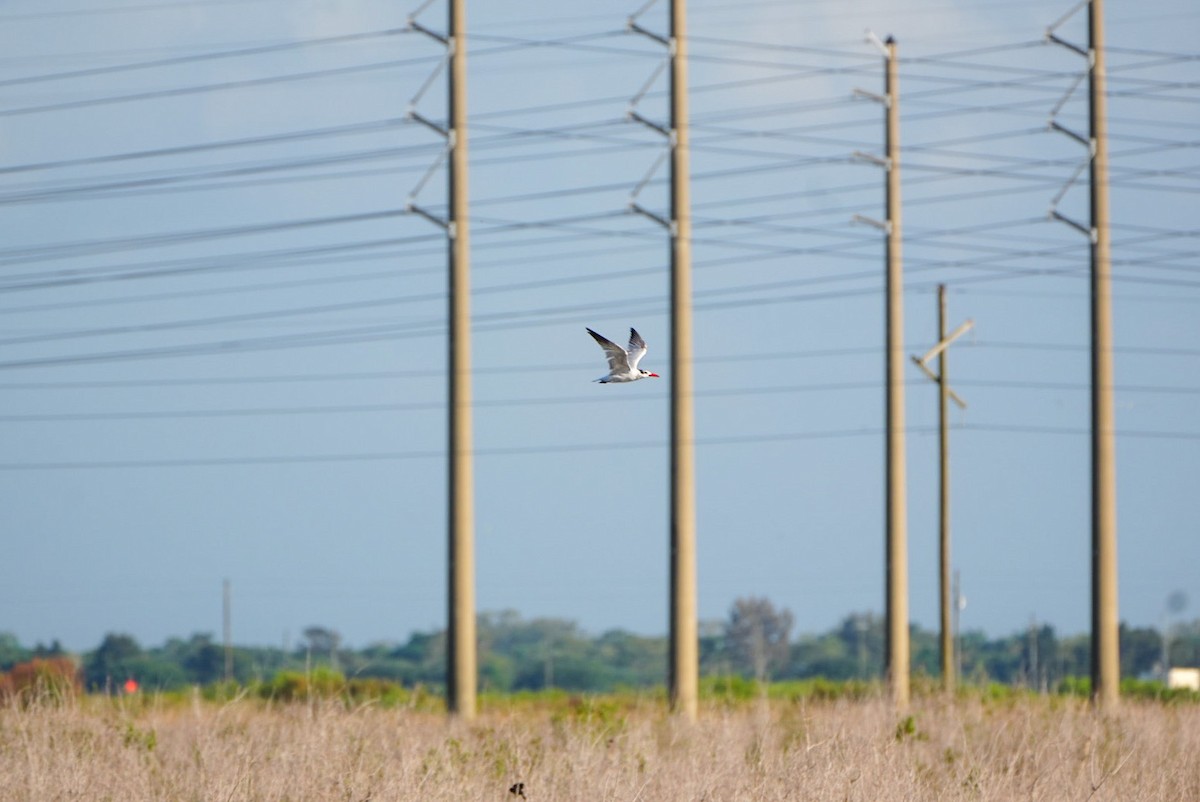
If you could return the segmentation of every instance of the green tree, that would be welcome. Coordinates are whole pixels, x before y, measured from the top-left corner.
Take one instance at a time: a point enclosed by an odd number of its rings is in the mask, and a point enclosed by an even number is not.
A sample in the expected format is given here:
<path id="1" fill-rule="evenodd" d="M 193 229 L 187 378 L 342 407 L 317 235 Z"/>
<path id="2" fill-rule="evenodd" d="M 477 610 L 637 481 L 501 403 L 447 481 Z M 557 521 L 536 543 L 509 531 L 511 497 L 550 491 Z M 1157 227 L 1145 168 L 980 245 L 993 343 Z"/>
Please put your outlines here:
<path id="1" fill-rule="evenodd" d="M 28 661 L 31 657 L 30 651 L 22 647 L 14 634 L 0 631 L 0 672 L 11 670 L 14 665 Z"/>
<path id="2" fill-rule="evenodd" d="M 1061 664 L 1061 677 L 1085 677 L 1090 675 L 1090 636 L 1086 634 L 1077 635 L 1060 639 L 1058 646 L 1058 651 Z"/>
<path id="3" fill-rule="evenodd" d="M 667 643 L 665 638 L 640 636 L 621 630 L 610 630 L 592 642 L 595 658 L 615 668 L 615 681 L 619 684 L 634 687 L 661 684 L 664 680 L 667 664 Z"/>
<path id="4" fill-rule="evenodd" d="M 302 632 L 308 643 L 308 650 L 314 658 L 327 656 L 332 667 L 337 670 L 339 665 L 338 658 L 338 652 L 341 641 L 341 635 L 333 629 L 317 626 L 309 626 Z"/>
<path id="5" fill-rule="evenodd" d="M 35 645 L 32 651 L 33 657 L 42 658 L 50 658 L 67 656 L 67 652 L 58 639 L 53 639 L 48 646 L 39 641 Z"/>
<path id="6" fill-rule="evenodd" d="M 185 674 L 187 682 L 204 685 L 223 680 L 225 664 L 224 648 L 214 643 L 212 634 L 206 633 L 194 633 L 188 640 L 172 639 L 157 654 L 161 657 L 177 664 Z"/>
<path id="7" fill-rule="evenodd" d="M 143 691 L 166 691 L 187 687 L 189 683 L 188 675 L 180 665 L 170 660 L 147 653 L 124 660 L 121 664 L 124 679 L 135 679 Z"/>
<path id="8" fill-rule="evenodd" d="M 1172 627 L 1169 643 L 1171 665 L 1196 667 L 1200 666 L 1200 618 L 1187 623 L 1180 623 Z"/>
<path id="9" fill-rule="evenodd" d="M 1162 646 L 1161 634 L 1155 628 L 1133 628 L 1122 622 L 1119 629 L 1120 672 L 1122 677 L 1136 678 L 1154 671 L 1161 664 Z"/>
<path id="10" fill-rule="evenodd" d="M 741 672 L 750 674 L 761 682 L 767 679 L 772 670 L 784 664 L 787 660 L 789 636 L 793 621 L 792 613 L 785 609 L 778 609 L 766 598 L 748 597 L 735 600 L 730 612 L 725 635 L 734 664 Z"/>
<path id="11" fill-rule="evenodd" d="M 797 678 L 821 677 L 834 680 L 843 680 L 855 678 L 860 675 L 860 661 L 857 655 L 849 649 L 845 641 L 834 634 L 828 633 L 822 635 L 812 635 L 801 637 L 791 649 L 788 675 Z"/>
<path id="12" fill-rule="evenodd" d="M 142 655 L 142 648 L 131 635 L 108 633 L 96 650 L 86 657 L 83 665 L 85 684 L 91 690 L 108 690 L 132 676 L 133 661 Z"/>

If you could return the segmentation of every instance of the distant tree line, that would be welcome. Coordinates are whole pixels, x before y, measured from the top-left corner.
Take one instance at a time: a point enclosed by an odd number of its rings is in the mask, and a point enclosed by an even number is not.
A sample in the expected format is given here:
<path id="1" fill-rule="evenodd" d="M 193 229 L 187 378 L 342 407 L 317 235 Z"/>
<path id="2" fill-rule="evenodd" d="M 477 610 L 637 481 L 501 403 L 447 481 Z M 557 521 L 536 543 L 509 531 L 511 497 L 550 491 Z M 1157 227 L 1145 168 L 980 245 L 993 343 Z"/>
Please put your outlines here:
<path id="1" fill-rule="evenodd" d="M 580 692 L 652 687 L 664 684 L 667 659 L 667 639 L 614 630 L 591 636 L 571 621 L 547 618 L 524 619 L 514 611 L 480 614 L 478 626 L 480 687 L 485 692 L 518 692 L 556 688 Z M 793 615 L 761 598 L 745 598 L 736 600 L 726 620 L 706 622 L 700 628 L 701 673 L 707 676 L 738 676 L 761 680 L 823 679 L 871 681 L 880 677 L 883 657 L 883 620 L 873 613 L 852 613 L 828 632 L 792 638 Z M 242 684 L 268 682 L 281 673 L 331 669 L 349 677 L 377 679 L 439 691 L 444 681 L 445 637 L 442 631 L 413 633 L 405 643 L 375 643 L 359 649 L 346 648 L 335 630 L 316 626 L 305 629 L 303 641 L 295 649 L 237 646 L 231 650 L 231 679 Z M 172 690 L 226 680 L 226 650 L 209 634 L 200 633 L 147 649 L 128 634 L 109 633 L 95 649 L 72 657 L 57 643 L 24 648 L 12 634 L 0 633 L 0 673 L 34 660 L 74 657 L 78 662 L 84 687 L 93 692 L 116 692 L 131 678 L 143 689 Z M 1042 625 L 992 640 L 980 631 L 964 632 L 959 640 L 961 673 L 965 682 L 992 682 L 1055 690 L 1065 679 L 1089 675 L 1089 636 L 1059 636 L 1050 625 Z M 1159 630 L 1121 626 L 1120 635 L 1122 677 L 1137 678 L 1152 675 L 1162 666 L 1162 638 Z M 1169 660 L 1172 666 L 1200 666 L 1200 619 L 1170 629 Z M 937 633 L 914 626 L 911 631 L 912 672 L 935 677 L 940 667 Z"/>

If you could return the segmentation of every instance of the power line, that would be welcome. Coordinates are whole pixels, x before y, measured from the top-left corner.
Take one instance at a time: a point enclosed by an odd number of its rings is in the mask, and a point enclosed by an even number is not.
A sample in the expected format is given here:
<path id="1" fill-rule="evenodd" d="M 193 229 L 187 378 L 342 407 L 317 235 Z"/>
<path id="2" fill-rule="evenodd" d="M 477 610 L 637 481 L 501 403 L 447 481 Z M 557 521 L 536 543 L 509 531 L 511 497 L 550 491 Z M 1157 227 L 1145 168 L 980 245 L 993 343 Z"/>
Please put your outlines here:
<path id="1" fill-rule="evenodd" d="M 0 423 L 22 423 L 118 421 L 154 421 L 166 419 L 187 419 L 297 416 L 301 415 L 386 414 L 413 411 L 437 411 L 445 408 L 444 400 L 415 402 L 405 401 L 366 403 L 190 409 L 150 409 L 108 412 L 24 413 L 0 414 Z M 881 380 L 867 380 L 701 390 L 692 393 L 694 398 L 744 397 L 759 398 L 774 395 L 879 390 Z M 668 398 L 666 394 L 615 395 L 606 393 L 601 395 L 546 396 L 485 399 L 476 399 L 471 406 L 476 409 L 594 404 L 662 402 Z M 993 389 L 1082 392 L 1091 389 L 1089 384 L 1077 382 L 1048 382 L 1021 380 L 990 380 L 967 379 L 955 381 L 958 385 Z M 1200 395 L 1200 387 L 1187 387 L 1152 385 L 1116 385 L 1113 390 L 1125 394 Z M 58 389 L 95 388 L 98 383 L 75 382 L 52 385 Z M 125 387 L 162 386 L 173 382 L 144 381 L 119 385 Z M 905 387 L 925 387 L 924 383 L 916 380 L 905 380 Z M 588 371 L 584 365 L 572 364 L 567 367 L 577 373 Z M 444 376 L 444 371 L 427 371 L 420 374 Z M 380 379 L 380 374 L 369 374 L 358 378 Z M 392 379 L 398 378 L 394 371 L 381 377 Z M 871 348 L 871 355 L 878 355 L 879 348 Z M 13 385 L 4 384 L 0 389 L 14 389 Z M 299 376 L 295 381 L 312 381 Z"/>
<path id="2" fill-rule="evenodd" d="M 0 79 L 0 87 L 18 86 L 30 84 L 90 77 L 148 69 L 153 69 L 228 58 L 238 58 L 275 53 L 310 47 L 358 42 L 410 33 L 408 28 L 394 28 L 384 30 L 364 32 L 218 51 L 213 51 L 124 64 L 110 65 L 61 72 L 4 79 Z"/>
<path id="3" fill-rule="evenodd" d="M 176 11 L 202 7 L 212 7 L 232 5 L 243 6 L 256 0 L 171 0 L 171 2 L 142 3 L 123 5 L 111 5 L 97 8 L 67 9 L 0 15 L 0 22 L 7 22 L 87 16 L 105 16 L 122 13 L 130 13 L 150 11 Z"/>
<path id="4" fill-rule="evenodd" d="M 221 150 L 268 145 L 322 138 L 387 132 L 411 124 L 406 118 L 387 118 L 344 125 L 285 132 L 261 136 L 192 144 L 78 158 L 0 166 L 0 175 L 74 167 L 202 153 Z"/>
<path id="5" fill-rule="evenodd" d="M 403 216 L 407 213 L 399 208 L 358 213 L 211 229 L 201 229 L 122 238 L 80 241 L 49 245 L 0 249 L 0 265 L 52 260 L 68 256 L 109 253 L 118 251 L 172 245 L 209 239 L 248 236 L 265 233 L 375 221 Z"/>
<path id="6" fill-rule="evenodd" d="M 411 450 L 404 451 L 365 452 L 227 457 L 122 460 L 17 462 L 0 463 L 0 471 L 118 470 L 348 463 L 445 459 L 443 450 Z M 882 436 L 883 430 L 877 427 L 853 428 L 708 437 L 696 438 L 695 446 L 709 447 Z M 474 449 L 471 456 L 485 458 L 629 450 L 666 449 L 666 442 L 640 441 L 538 445 Z M 989 433 L 1082 436 L 1090 435 L 1090 430 L 1074 427 L 970 423 L 952 427 L 959 431 Z M 1156 430 L 1118 430 L 1118 438 L 1189 441 L 1200 440 L 1200 432 Z M 936 428 L 908 426 L 905 433 L 920 435 L 933 435 Z"/>
<path id="7" fill-rule="evenodd" d="M 156 387 L 326 382 L 391 380 L 401 378 L 444 377 L 444 368 L 422 369 L 325 373 L 260 375 L 243 377 L 208 376 L 188 378 L 154 379 L 0 382 L 0 390 L 41 390 L 54 389 L 72 391 L 83 389 L 120 389 Z M 695 364 L 760 361 L 765 360 L 797 360 L 832 357 L 877 355 L 879 351 L 877 345 L 828 349 L 813 349 L 797 351 L 744 353 L 731 355 L 699 356 L 693 360 Z M 474 366 L 472 372 L 478 375 L 504 375 L 558 371 L 579 371 L 582 364 L 577 362 L 538 364 L 527 363 Z"/>
<path id="8" fill-rule="evenodd" d="M 21 107 L 0 108 L 0 118 L 4 118 L 73 110 L 109 105 L 170 98 L 212 92 L 266 86 L 275 84 L 345 76 L 436 63 L 439 57 L 425 56 L 408 59 L 377 62 L 255 78 L 250 78 L 200 85 L 182 86 L 117 95 L 94 97 Z"/>

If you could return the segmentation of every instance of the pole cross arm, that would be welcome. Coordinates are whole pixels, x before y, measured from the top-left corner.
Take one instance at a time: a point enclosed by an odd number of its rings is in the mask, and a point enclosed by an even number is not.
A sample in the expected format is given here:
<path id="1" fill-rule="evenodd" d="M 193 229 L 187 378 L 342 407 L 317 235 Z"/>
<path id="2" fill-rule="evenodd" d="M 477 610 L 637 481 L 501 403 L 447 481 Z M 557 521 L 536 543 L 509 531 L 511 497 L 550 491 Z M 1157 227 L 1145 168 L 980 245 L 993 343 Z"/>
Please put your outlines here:
<path id="1" fill-rule="evenodd" d="M 1088 50 L 1080 46 L 1059 37 L 1051 31 L 1047 31 L 1045 35 L 1046 40 L 1053 43 L 1075 52 L 1085 57 L 1089 56 Z"/>
<path id="2" fill-rule="evenodd" d="M 408 29 L 421 33 L 445 45 L 449 45 L 449 37 L 438 33 L 427 27 L 419 23 L 411 17 L 408 20 Z"/>
<path id="3" fill-rule="evenodd" d="M 973 320 L 969 319 L 962 324 L 939 342 L 918 360 L 922 363 L 926 363 L 944 350 L 954 341 L 973 328 Z"/>
<path id="4" fill-rule="evenodd" d="M 431 222 L 441 228 L 448 230 L 450 229 L 450 222 L 444 218 L 440 217 L 410 201 L 406 206 L 405 212 L 415 214 Z"/>
<path id="5" fill-rule="evenodd" d="M 890 101 L 886 96 L 871 92 L 858 88 L 854 88 L 852 93 L 854 98 L 862 98 L 877 102 L 885 106 L 890 105 Z"/>
<path id="6" fill-rule="evenodd" d="M 433 121 L 413 109 L 407 110 L 407 118 L 416 122 L 434 131 L 444 137 L 450 137 L 450 132 L 448 128 Z"/>
<path id="7" fill-rule="evenodd" d="M 674 226 L 672 221 L 641 206 L 635 202 L 630 202 L 628 206 L 630 212 L 644 216 L 669 230 L 674 231 Z"/>
<path id="8" fill-rule="evenodd" d="M 932 381 L 940 385 L 943 381 L 942 377 L 929 368 L 928 362 L 943 352 L 957 339 L 973 327 L 973 320 L 969 319 L 941 340 L 932 348 L 922 356 L 911 355 L 914 364 Z M 958 406 L 963 409 L 967 407 L 966 403 L 953 389 L 946 387 L 947 396 Z"/>
<path id="9" fill-rule="evenodd" d="M 1049 217 L 1064 223 L 1088 237 L 1090 241 L 1094 243 L 1098 237 L 1098 233 L 1096 228 L 1087 226 L 1059 212 L 1055 209 L 1050 210 Z"/>
<path id="10" fill-rule="evenodd" d="M 667 137 L 671 137 L 671 131 L 665 126 L 648 119 L 631 109 L 627 113 L 627 118 L 632 121 L 637 122 Z"/>
<path id="11" fill-rule="evenodd" d="M 851 156 L 852 160 L 863 161 L 883 167 L 887 169 L 891 169 L 891 163 L 890 159 L 862 151 L 857 150 L 852 152 Z"/>
<path id="12" fill-rule="evenodd" d="M 671 40 L 667 37 L 649 30 L 636 23 L 633 17 L 627 21 L 627 29 L 629 32 L 636 33 L 651 39 L 667 47 L 672 47 Z"/>
<path id="13" fill-rule="evenodd" d="M 886 58 L 890 58 L 891 54 L 886 43 L 873 31 L 869 29 L 865 32 L 865 41 L 874 45 L 882 54 Z M 892 39 L 889 36 L 889 41 Z"/>
<path id="14" fill-rule="evenodd" d="M 1090 149 L 1093 147 L 1092 140 L 1062 125 L 1055 120 L 1050 120 L 1049 127 L 1053 130 L 1060 132 L 1082 144 Z"/>
<path id="15" fill-rule="evenodd" d="M 882 231 L 890 233 L 891 229 L 891 221 L 881 221 L 859 214 L 853 214 L 851 220 L 852 223 L 868 225 Z"/>
<path id="16" fill-rule="evenodd" d="M 914 364 L 934 383 L 941 384 L 941 377 L 934 373 L 917 355 L 912 355 L 911 358 Z M 947 388 L 947 394 L 953 402 L 963 410 L 967 407 L 965 400 L 960 397 L 952 388 Z"/>

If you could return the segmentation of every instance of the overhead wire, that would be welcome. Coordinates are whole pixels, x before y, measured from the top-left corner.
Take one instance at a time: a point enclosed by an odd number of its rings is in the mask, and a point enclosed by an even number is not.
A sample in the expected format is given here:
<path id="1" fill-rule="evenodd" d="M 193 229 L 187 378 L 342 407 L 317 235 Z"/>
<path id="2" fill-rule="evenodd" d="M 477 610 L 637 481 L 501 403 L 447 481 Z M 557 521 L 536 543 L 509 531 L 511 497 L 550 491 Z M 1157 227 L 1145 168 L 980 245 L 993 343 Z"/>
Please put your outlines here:
<path id="1" fill-rule="evenodd" d="M 964 171 L 960 171 L 955 174 L 962 176 L 963 175 L 971 175 L 976 173 L 974 173 Z M 772 168 L 778 167 L 778 165 L 771 165 Z"/>
<path id="2" fill-rule="evenodd" d="M 411 33 L 409 29 L 401 27 L 315 38 L 240 48 L 206 52 L 135 62 L 0 79 L 0 88 L 56 81 L 71 80 L 125 72 L 169 67 L 230 58 L 239 58 L 276 53 L 311 47 L 359 42 Z"/>
<path id="3" fill-rule="evenodd" d="M 75 460 L 0 463 L 0 471 L 33 471 L 194 468 L 291 464 L 314 464 L 445 459 L 444 451 L 437 449 L 422 450 L 309 454 L 173 458 L 169 459 Z M 852 428 L 698 437 L 693 441 L 696 446 L 707 447 L 882 436 L 885 432 L 881 427 L 863 426 Z M 666 449 L 666 441 L 634 440 L 476 448 L 471 451 L 471 456 L 482 458 L 624 450 Z M 1084 437 L 1090 435 L 1090 430 L 1079 427 L 1043 426 L 1028 424 L 972 423 L 952 427 L 957 431 L 1014 433 L 1043 435 L 1050 434 Z M 1200 432 L 1118 429 L 1115 433 L 1118 439 L 1145 439 L 1187 441 L 1200 440 Z M 935 435 L 937 427 L 910 426 L 905 427 L 906 434 Z"/>
<path id="4" fill-rule="evenodd" d="M 150 11 L 176 11 L 204 7 L 212 7 L 234 5 L 244 6 L 248 3 L 257 2 L 269 2 L 273 0 L 170 0 L 170 2 L 142 2 L 131 4 L 122 4 L 85 8 L 47 10 L 35 12 L 13 13 L 0 15 L 0 21 L 12 22 L 40 19 L 65 18 L 83 16 L 109 16 L 114 14 Z"/>
<path id="5" fill-rule="evenodd" d="M 18 413 L 0 413 L 0 423 L 40 423 L 106 421 L 155 421 L 167 419 L 190 419 L 393 413 L 411 411 L 439 411 L 445 408 L 445 400 L 435 399 L 427 401 L 394 400 L 366 403 L 239 407 Z M 809 382 L 802 384 L 701 389 L 694 391 L 693 397 L 701 399 L 735 397 L 746 398 L 813 393 L 882 390 L 884 381 L 882 376 L 870 380 Z M 471 405 L 476 409 L 597 404 L 661 403 L 670 397 L 665 393 L 635 395 L 589 395 L 476 398 Z M 1082 382 L 979 379 L 955 378 L 955 386 L 1014 390 L 1087 392 L 1092 385 Z M 1200 395 L 1200 386 L 1118 384 L 1111 388 L 1118 393 L 1162 395 Z M 358 378 L 393 379 L 414 373 L 397 371 L 385 374 L 367 374 Z M 53 385 L 59 389 L 94 388 L 97 383 L 76 382 Z M 128 382 L 124 387 L 164 386 L 164 382 Z M 915 378 L 904 381 L 907 387 L 926 387 L 924 378 Z M 565 366 L 576 373 L 587 369 L 581 364 Z M 305 377 L 293 377 L 290 381 L 314 381 Z M 445 373 L 428 371 L 422 375 L 441 376 Z M 868 354 L 878 355 L 879 348 L 868 348 Z M 0 384 L 0 390 L 15 388 L 9 384 Z M 46 389 L 44 385 L 31 384 L 39 389 Z"/>

